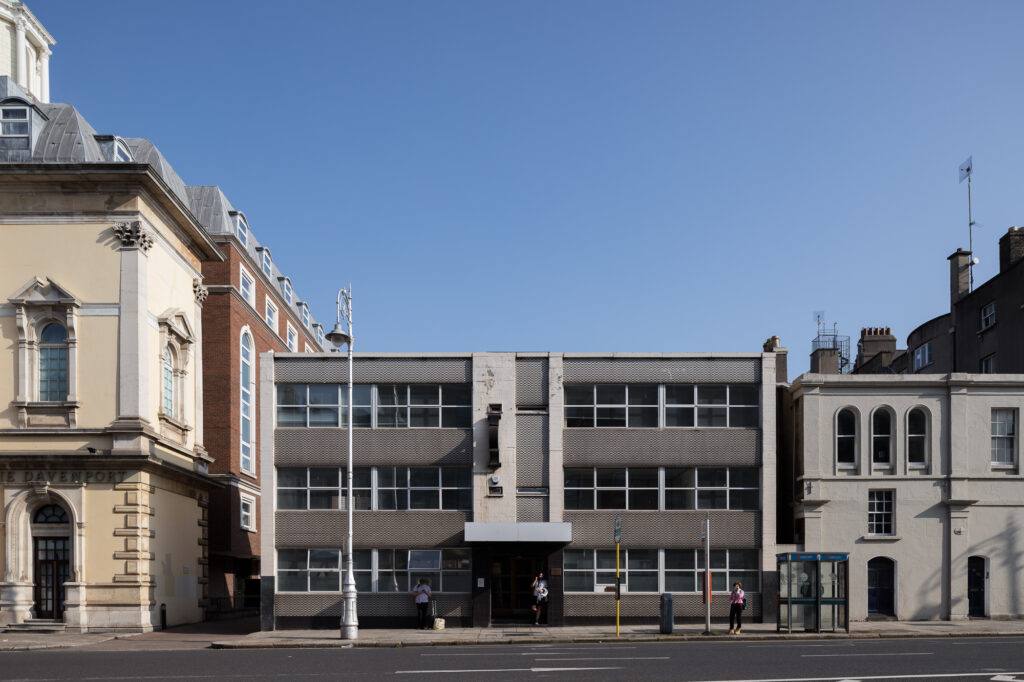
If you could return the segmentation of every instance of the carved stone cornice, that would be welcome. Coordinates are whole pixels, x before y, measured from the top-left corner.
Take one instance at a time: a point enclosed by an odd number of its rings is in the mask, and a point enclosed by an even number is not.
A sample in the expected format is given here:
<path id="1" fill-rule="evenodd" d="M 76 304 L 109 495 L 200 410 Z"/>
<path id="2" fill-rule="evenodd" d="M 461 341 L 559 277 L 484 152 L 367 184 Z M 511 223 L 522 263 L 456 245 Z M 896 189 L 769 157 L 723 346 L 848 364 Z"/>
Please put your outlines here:
<path id="1" fill-rule="evenodd" d="M 154 243 L 152 236 L 142 226 L 141 221 L 133 221 L 129 223 L 115 223 L 112 229 L 114 233 L 120 240 L 122 245 L 122 249 L 130 249 L 135 248 L 140 249 L 146 254 Z"/>
<path id="2" fill-rule="evenodd" d="M 199 305 L 203 305 L 209 294 L 209 290 L 207 286 L 203 285 L 200 280 L 197 278 L 193 280 L 193 289 L 196 300 Z"/>

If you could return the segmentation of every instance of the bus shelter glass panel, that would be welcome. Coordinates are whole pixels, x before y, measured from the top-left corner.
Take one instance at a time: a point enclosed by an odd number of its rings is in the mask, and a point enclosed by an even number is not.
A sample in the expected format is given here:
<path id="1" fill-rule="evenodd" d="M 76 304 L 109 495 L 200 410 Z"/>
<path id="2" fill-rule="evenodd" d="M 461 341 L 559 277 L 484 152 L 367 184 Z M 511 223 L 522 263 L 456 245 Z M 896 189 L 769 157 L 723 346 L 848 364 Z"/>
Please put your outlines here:
<path id="1" fill-rule="evenodd" d="M 848 554 L 793 554 L 777 554 L 777 564 L 780 588 L 777 630 L 821 632 L 842 629 L 849 631 L 848 606 Z"/>

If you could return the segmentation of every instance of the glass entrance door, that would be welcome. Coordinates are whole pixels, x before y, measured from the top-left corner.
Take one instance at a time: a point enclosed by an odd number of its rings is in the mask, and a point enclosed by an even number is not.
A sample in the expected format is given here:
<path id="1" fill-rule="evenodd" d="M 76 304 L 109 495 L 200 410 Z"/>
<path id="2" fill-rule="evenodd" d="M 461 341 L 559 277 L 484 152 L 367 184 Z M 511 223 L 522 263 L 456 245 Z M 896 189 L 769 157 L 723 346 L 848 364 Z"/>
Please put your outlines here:
<path id="1" fill-rule="evenodd" d="M 538 572 L 540 563 L 537 557 L 511 556 L 497 556 L 492 559 L 491 569 L 492 620 L 520 621 L 532 618 L 533 592 L 532 583 Z"/>
<path id="2" fill-rule="evenodd" d="M 65 537 L 34 537 L 33 541 L 34 547 L 34 581 L 35 617 L 43 619 L 59 619 L 63 617 L 65 596 L 65 585 L 70 575 L 70 562 L 69 539 Z"/>

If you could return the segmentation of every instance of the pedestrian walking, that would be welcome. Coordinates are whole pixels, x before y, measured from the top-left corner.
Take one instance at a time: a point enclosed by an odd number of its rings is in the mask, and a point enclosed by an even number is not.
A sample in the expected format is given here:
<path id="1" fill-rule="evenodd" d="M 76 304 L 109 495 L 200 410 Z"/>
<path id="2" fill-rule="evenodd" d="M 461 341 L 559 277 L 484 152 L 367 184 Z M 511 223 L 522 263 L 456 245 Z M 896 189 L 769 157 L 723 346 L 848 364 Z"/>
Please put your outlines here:
<path id="1" fill-rule="evenodd" d="M 532 583 L 534 602 L 532 609 L 535 614 L 535 625 L 540 625 L 542 618 L 546 616 L 549 594 L 548 584 L 544 576 L 543 571 L 540 571 Z"/>
<path id="2" fill-rule="evenodd" d="M 415 604 L 417 609 L 418 629 L 425 630 L 431 629 L 429 622 L 429 616 L 428 611 L 432 594 L 430 587 L 430 581 L 426 578 L 420 577 L 417 585 L 411 591 L 415 598 Z"/>
<path id="3" fill-rule="evenodd" d="M 729 599 L 730 604 L 729 623 L 730 627 L 729 634 L 740 634 L 742 626 L 742 613 L 746 605 L 745 598 L 745 594 L 739 581 L 735 581 Z"/>

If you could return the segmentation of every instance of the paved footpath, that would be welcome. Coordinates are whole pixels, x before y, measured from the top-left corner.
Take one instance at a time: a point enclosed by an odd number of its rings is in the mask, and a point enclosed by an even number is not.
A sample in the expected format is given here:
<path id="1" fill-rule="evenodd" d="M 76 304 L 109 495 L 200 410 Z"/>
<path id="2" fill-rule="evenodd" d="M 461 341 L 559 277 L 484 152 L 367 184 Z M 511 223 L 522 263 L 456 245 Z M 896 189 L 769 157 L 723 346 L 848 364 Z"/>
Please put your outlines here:
<path id="1" fill-rule="evenodd" d="M 745 625 L 741 635 L 728 635 L 725 623 L 713 623 L 713 635 L 705 635 L 703 624 L 677 624 L 672 634 L 660 634 L 657 625 L 623 625 L 617 638 L 614 625 L 556 627 L 509 625 L 486 628 L 451 628 L 440 631 L 420 631 L 413 629 L 361 629 L 356 641 L 341 640 L 337 630 L 286 630 L 267 632 L 252 631 L 258 627 L 257 619 L 226 620 L 176 627 L 163 631 L 137 635 L 0 632 L 0 651 L 78 647 L 88 650 L 181 650 L 213 647 L 220 649 L 312 648 L 484 645 L 515 644 L 546 644 L 576 642 L 711 640 L 716 641 L 810 639 L 847 639 L 970 636 L 987 637 L 1024 636 L 1024 620 L 910 621 L 854 622 L 849 633 L 778 633 L 774 623 L 752 623 Z"/>

